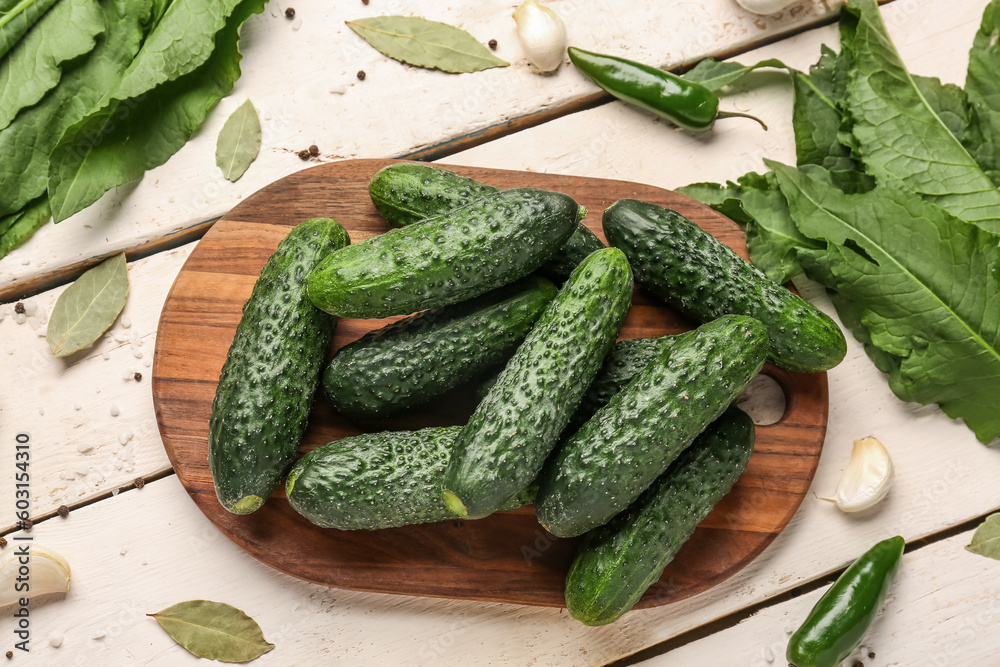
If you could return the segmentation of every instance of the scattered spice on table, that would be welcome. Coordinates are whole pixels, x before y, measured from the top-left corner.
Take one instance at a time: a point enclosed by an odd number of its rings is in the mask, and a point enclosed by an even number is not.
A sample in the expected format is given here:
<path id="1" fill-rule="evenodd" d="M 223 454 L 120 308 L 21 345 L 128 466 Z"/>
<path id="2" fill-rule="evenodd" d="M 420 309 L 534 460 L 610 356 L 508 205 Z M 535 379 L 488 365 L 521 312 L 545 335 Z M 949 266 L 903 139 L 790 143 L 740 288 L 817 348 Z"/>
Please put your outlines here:
<path id="1" fill-rule="evenodd" d="M 364 70 L 359 70 L 356 75 L 359 80 L 365 80 L 366 76 L 366 74 Z"/>
<path id="2" fill-rule="evenodd" d="M 57 508 L 57 512 L 60 517 L 65 518 L 69 515 L 70 511 L 66 505 L 61 505 Z"/>
<path id="3" fill-rule="evenodd" d="M 134 480 L 134 485 L 136 489 L 140 489 L 144 487 L 145 482 L 144 478 L 140 477 L 139 477 Z"/>
<path id="4" fill-rule="evenodd" d="M 307 160 L 311 157 L 310 153 L 307 148 L 303 150 L 299 151 L 297 154 L 299 158 L 303 160 Z"/>
<path id="5" fill-rule="evenodd" d="M 24 314 L 25 312 L 25 307 L 23 303 L 24 302 L 17 302 L 14 307 L 14 312 L 17 314 Z"/>
<path id="6" fill-rule="evenodd" d="M 135 372 L 133 378 L 137 382 L 142 380 L 142 374 L 139 372 Z"/>
<path id="7" fill-rule="evenodd" d="M 286 17 L 290 19 L 295 17 L 295 9 L 291 7 L 289 7 L 285 9 L 284 13 Z"/>
<path id="8" fill-rule="evenodd" d="M 320 152 L 318 146 L 314 144 L 309 146 L 308 150 L 310 155 L 313 156 L 318 156 Z"/>
<path id="9" fill-rule="evenodd" d="M 1 549 L 7 546 L 7 542 L 6 538 L 2 537 L 0 537 L 0 549 Z"/>
<path id="10" fill-rule="evenodd" d="M 488 45 L 490 49 L 495 51 L 497 49 L 498 43 L 496 39 L 493 39 L 489 40 Z"/>

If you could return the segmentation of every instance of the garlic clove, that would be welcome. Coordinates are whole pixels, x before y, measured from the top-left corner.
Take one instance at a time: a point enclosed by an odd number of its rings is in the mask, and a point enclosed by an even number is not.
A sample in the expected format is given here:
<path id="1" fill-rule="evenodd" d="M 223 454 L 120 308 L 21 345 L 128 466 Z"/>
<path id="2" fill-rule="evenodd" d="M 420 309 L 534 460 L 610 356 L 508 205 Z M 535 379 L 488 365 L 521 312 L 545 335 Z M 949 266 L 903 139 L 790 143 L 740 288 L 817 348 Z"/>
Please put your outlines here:
<path id="1" fill-rule="evenodd" d="M 761 15 L 767 15 L 776 13 L 799 1 L 800 0 L 735 0 L 739 5 L 750 12 Z"/>
<path id="2" fill-rule="evenodd" d="M 563 61 L 567 45 L 566 28 L 561 18 L 551 9 L 531 0 L 525 0 L 512 14 L 517 25 L 518 37 L 529 63 L 541 72 L 550 72 L 556 70 Z"/>
<path id="3" fill-rule="evenodd" d="M 32 543 L 22 543 L 6 550 L 0 557 L 0 608 L 19 603 L 20 598 L 34 598 L 53 593 L 64 593 L 68 591 L 71 577 L 70 565 L 62 556 L 48 548 Z M 29 587 L 25 590 L 18 590 L 18 583 L 22 589 L 25 582 Z"/>
<path id="4" fill-rule="evenodd" d="M 894 467 L 888 452 L 880 441 L 874 437 L 870 436 L 855 442 L 851 458 L 838 484 L 833 500 L 839 509 L 846 512 L 857 512 L 870 508 L 886 496 L 891 486 L 894 476 Z"/>

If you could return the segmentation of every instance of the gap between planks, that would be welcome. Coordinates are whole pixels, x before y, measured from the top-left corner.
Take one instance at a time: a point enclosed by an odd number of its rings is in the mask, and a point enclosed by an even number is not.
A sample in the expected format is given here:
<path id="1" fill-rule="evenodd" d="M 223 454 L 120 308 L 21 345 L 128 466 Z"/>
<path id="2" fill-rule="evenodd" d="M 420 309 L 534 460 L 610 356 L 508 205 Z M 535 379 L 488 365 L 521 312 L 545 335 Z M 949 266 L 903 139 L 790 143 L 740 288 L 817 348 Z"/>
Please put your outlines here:
<path id="1" fill-rule="evenodd" d="M 848 565 L 825 575 L 799 585 L 782 593 L 729 614 L 677 635 L 667 640 L 640 650 L 628 656 L 607 663 L 602 667 L 632 667 L 691 643 L 732 628 L 762 611 L 830 585 L 847 569 Z M 983 523 L 986 518 L 1000 510 L 999 507 L 959 524 L 905 544 L 904 554 L 908 554 L 933 545 L 974 529 Z"/>
<path id="2" fill-rule="evenodd" d="M 604 667 L 632 667 L 691 643 L 734 627 L 760 612 L 832 584 L 845 570 L 846 566 L 802 584 L 782 593 L 679 634 L 667 640 L 640 650 L 625 657 L 604 663 Z M 1000 509 L 997 508 L 962 523 L 906 544 L 904 553 L 912 553 L 977 528 L 986 518 Z M 71 513 L 117 495 L 110 492 L 67 506 Z M 143 476 L 144 483 L 160 480 L 175 474 L 171 468 L 160 472 Z M 57 512 L 50 512 L 33 520 L 34 526 L 55 519 Z M 133 483 L 119 488 L 119 494 L 137 490 L 137 486 Z M 15 527 L 0 533 L 4 535 L 20 530 Z"/>
<path id="3" fill-rule="evenodd" d="M 616 101 L 611 96 L 603 92 L 589 94 L 551 108 L 519 116 L 477 131 L 446 140 L 430 146 L 398 155 L 395 158 L 431 162 L 573 114 L 582 112 Z M 87 270 L 121 251 L 115 251 L 62 267 L 27 281 L 0 287 L 0 302 L 10 302 L 29 298 L 43 292 L 73 281 Z M 130 262 L 173 249 L 201 238 L 219 218 L 215 217 L 143 244 L 125 249 L 126 259 Z M 737 48 L 720 51 L 712 56 L 717 59 L 728 59 L 789 38 L 796 35 L 836 23 L 840 19 L 836 14 L 818 19 L 812 23 L 791 28 Z M 692 68 L 694 62 L 673 68 L 669 70 L 680 74 Z M 879 0 L 881 6 L 896 0 Z"/>

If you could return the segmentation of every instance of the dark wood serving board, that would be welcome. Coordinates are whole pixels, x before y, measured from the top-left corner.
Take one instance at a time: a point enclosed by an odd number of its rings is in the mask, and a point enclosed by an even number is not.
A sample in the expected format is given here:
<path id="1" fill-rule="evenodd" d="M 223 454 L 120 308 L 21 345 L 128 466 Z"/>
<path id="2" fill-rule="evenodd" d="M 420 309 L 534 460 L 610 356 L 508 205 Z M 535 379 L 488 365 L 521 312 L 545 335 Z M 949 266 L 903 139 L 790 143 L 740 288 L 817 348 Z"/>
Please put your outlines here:
<path id="1" fill-rule="evenodd" d="M 389 229 L 367 198 L 367 182 L 388 160 L 352 160 L 321 165 L 288 176 L 256 192 L 218 221 L 199 243 L 182 268 L 166 300 L 159 323 L 152 386 L 156 414 L 164 445 L 179 479 L 196 504 L 224 534 L 257 559 L 295 577 L 343 589 L 563 607 L 564 577 L 578 540 L 553 538 L 540 527 L 530 507 L 474 521 L 453 521 L 378 531 L 343 531 L 315 527 L 291 509 L 280 489 L 259 511 L 247 516 L 231 515 L 217 503 L 207 462 L 207 430 L 216 384 L 244 304 L 264 263 L 293 225 L 312 217 L 333 217 L 348 229 L 353 242 Z M 790 520 L 806 493 L 818 462 L 827 425 L 828 397 L 826 374 L 797 374 L 766 366 L 765 370 L 786 394 L 786 413 L 776 424 L 758 427 L 754 456 L 735 488 L 707 518 L 637 607 L 657 606 L 696 594 L 731 576 L 760 554 Z M 631 182 L 454 166 L 455 171 L 501 187 L 538 187 L 567 193 L 590 210 L 584 222 L 604 240 L 600 225 L 602 211 L 619 198 L 636 198 L 674 208 L 747 257 L 743 233 L 734 223 L 704 205 L 671 191 Z M 692 325 L 638 290 L 620 338 L 654 336 L 689 329 Z M 463 396 L 455 394 L 434 408 L 367 427 L 379 430 L 462 423 L 472 409 Z M 303 453 L 332 440 L 361 432 L 367 426 L 350 423 L 318 398 L 303 445 Z M 334 350 L 390 320 L 340 320 L 332 346 Z"/>

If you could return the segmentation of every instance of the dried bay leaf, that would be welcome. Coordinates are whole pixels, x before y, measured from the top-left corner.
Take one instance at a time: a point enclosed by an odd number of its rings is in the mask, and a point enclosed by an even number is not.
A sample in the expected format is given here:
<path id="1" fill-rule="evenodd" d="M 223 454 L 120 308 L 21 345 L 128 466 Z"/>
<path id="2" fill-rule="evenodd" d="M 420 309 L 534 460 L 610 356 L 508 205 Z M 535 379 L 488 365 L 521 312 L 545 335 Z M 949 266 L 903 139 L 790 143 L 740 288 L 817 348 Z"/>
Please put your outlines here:
<path id="1" fill-rule="evenodd" d="M 1000 560 L 1000 513 L 994 513 L 986 518 L 984 522 L 978 526 L 973 535 L 971 542 L 965 549 L 977 554 L 998 560 Z"/>
<path id="2" fill-rule="evenodd" d="M 471 35 L 465 31 L 450 25 L 418 17 L 400 16 L 381 16 L 346 22 L 350 27 L 376 49 L 388 57 L 413 65 L 456 73 L 474 72 L 495 67 L 509 67 L 509 63 L 495 56 Z"/>
<path id="3" fill-rule="evenodd" d="M 53 308 L 46 331 L 46 339 L 55 357 L 64 357 L 90 345 L 111 326 L 124 306 L 129 289 L 129 284 L 125 256 L 122 252 L 84 273 L 60 295 Z"/>
<path id="4" fill-rule="evenodd" d="M 275 645 L 266 641 L 258 624 L 241 610 L 225 603 L 206 600 L 190 600 L 181 602 L 148 616 L 155 618 L 162 628 L 180 645 L 196 656 L 226 662 L 249 662 L 273 649 Z"/>
<path id="5" fill-rule="evenodd" d="M 261 143 L 261 127 L 258 113 L 251 101 L 249 99 L 233 112 L 225 123 L 218 137 L 216 153 L 216 163 L 226 178 L 234 182 L 239 179 L 258 155 Z"/>

